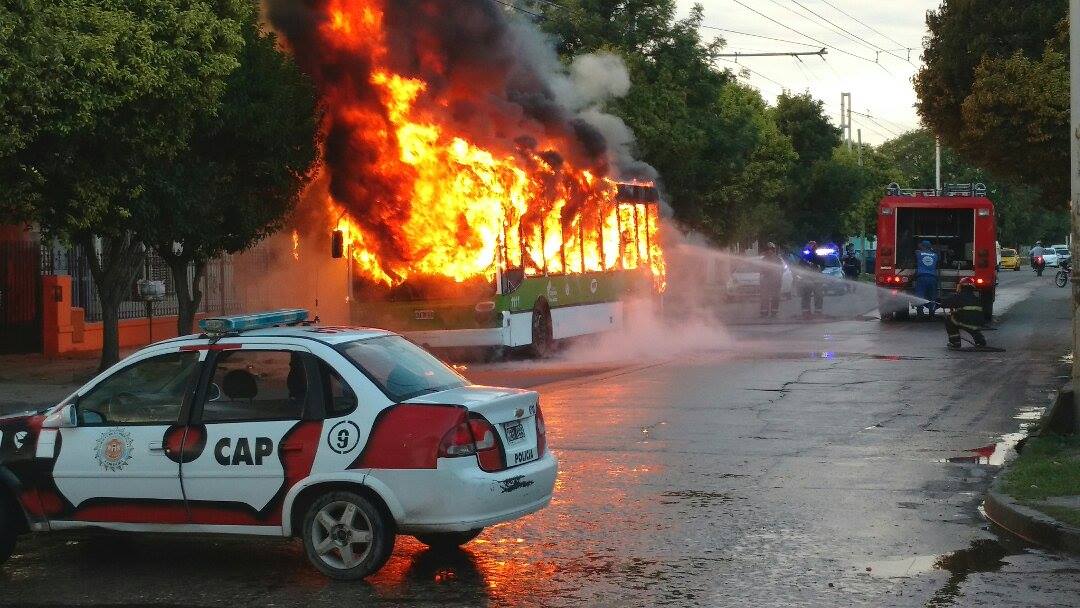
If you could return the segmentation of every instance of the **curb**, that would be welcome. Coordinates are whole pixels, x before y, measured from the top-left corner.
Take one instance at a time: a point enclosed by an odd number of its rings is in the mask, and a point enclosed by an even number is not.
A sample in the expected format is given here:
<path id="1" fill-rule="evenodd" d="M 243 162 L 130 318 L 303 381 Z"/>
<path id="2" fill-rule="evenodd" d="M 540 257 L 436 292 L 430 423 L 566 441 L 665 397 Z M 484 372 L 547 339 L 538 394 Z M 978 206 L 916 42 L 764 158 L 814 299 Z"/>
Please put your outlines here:
<path id="1" fill-rule="evenodd" d="M 1002 477 L 999 475 L 986 495 L 984 508 L 987 518 L 993 523 L 1014 535 L 1032 543 L 1057 550 L 1080 554 L 1080 528 L 1066 524 L 1036 510 L 1021 504 L 1000 491 Z"/>

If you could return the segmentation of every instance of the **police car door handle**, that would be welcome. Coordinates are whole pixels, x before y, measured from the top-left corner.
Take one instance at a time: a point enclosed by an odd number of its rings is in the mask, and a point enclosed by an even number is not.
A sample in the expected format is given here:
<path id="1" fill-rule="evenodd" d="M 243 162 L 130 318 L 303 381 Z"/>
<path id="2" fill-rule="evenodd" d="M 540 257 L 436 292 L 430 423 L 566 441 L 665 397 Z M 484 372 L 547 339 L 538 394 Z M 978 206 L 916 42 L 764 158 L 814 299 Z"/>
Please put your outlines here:
<path id="1" fill-rule="evenodd" d="M 149 450 L 153 452 L 164 452 L 166 448 L 163 442 L 159 441 L 154 441 L 149 443 Z"/>

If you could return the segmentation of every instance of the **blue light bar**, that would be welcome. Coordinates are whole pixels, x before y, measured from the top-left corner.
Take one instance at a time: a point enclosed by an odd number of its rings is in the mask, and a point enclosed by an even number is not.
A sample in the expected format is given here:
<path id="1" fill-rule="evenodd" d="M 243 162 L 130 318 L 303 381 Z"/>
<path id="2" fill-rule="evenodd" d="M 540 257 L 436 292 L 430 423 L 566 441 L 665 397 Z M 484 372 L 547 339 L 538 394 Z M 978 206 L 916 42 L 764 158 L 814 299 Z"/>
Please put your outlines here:
<path id="1" fill-rule="evenodd" d="M 208 318 L 199 321 L 200 328 L 207 334 L 227 334 L 266 328 L 282 325 L 296 324 L 305 321 L 310 313 L 305 309 L 282 309 L 274 311 L 242 315 Z"/>

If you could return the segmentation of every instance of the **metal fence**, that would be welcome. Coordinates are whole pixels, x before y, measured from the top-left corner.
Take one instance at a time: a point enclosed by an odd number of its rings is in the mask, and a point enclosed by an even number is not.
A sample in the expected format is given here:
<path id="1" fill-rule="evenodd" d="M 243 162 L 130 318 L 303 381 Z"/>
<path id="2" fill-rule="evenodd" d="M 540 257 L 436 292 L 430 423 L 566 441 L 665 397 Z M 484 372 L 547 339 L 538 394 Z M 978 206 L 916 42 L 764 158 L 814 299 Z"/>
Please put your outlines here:
<path id="1" fill-rule="evenodd" d="M 97 322 L 102 320 L 102 311 L 96 288 L 90 270 L 88 257 L 80 246 L 66 248 L 53 245 L 42 245 L 41 274 L 69 275 L 72 280 L 72 306 L 84 309 L 86 322 Z M 163 300 L 152 303 L 152 316 L 166 316 L 178 314 L 179 309 L 174 281 L 170 268 L 156 252 L 148 250 L 140 271 L 131 285 L 127 296 L 120 306 L 119 319 L 143 318 L 147 316 L 147 304 L 138 297 L 137 284 L 138 280 L 161 280 L 165 286 L 165 296 Z M 203 296 L 197 312 L 211 314 L 229 314 L 241 309 L 233 288 L 232 265 L 231 256 L 225 256 L 210 262 L 200 283 Z M 193 266 L 188 268 L 188 282 L 192 280 L 195 270 Z"/>

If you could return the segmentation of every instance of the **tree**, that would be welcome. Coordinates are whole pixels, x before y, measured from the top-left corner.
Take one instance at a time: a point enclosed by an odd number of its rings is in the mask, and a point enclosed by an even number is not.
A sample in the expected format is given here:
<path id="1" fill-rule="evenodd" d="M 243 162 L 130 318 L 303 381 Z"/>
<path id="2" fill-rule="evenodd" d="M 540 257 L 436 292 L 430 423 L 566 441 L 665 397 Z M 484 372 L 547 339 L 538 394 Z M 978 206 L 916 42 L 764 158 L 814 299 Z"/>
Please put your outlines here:
<path id="1" fill-rule="evenodd" d="M 1040 186 L 1046 206 L 1061 209 L 1069 198 L 1068 175 L 1068 103 L 1065 18 L 1066 0 L 1049 0 L 1042 2 L 1016 2 L 1009 0 L 946 0 L 938 10 L 928 13 L 927 22 L 930 34 L 925 43 L 924 65 L 915 78 L 919 114 L 927 127 L 969 162 L 989 170 L 1003 178 Z"/>
<path id="2" fill-rule="evenodd" d="M 611 101 L 605 109 L 622 118 L 635 133 L 638 157 L 656 168 L 676 219 L 687 229 L 701 232 L 716 242 L 751 241 L 761 237 L 776 239 L 789 230 L 780 202 L 794 157 L 789 139 L 780 133 L 759 93 L 736 83 L 733 74 L 714 65 L 723 40 L 704 41 L 699 33 L 704 11 L 697 4 L 686 19 L 676 19 L 677 5 L 674 0 L 567 0 L 556 7 L 547 2 L 531 5 L 546 16 L 540 26 L 557 37 L 560 53 L 568 60 L 578 54 L 602 50 L 623 56 L 630 71 L 632 87 L 625 97 Z"/>
<path id="3" fill-rule="evenodd" d="M 995 203 L 999 241 L 1005 246 L 1019 246 L 1039 240 L 1061 242 L 1068 231 L 1068 214 L 1063 211 L 1043 211 L 1042 194 L 1037 188 L 1027 185 L 1015 185 L 1008 181 L 1000 179 L 987 171 L 966 163 L 958 154 L 948 147 L 942 147 L 942 183 L 984 183 L 988 189 L 988 196 Z M 935 139 L 929 131 L 921 129 L 911 131 L 880 145 L 876 151 L 896 173 L 895 181 L 904 187 L 919 188 L 932 188 L 935 181 Z"/>
<path id="4" fill-rule="evenodd" d="M 218 113 L 199 115 L 194 135 L 184 153 L 154 169 L 147 199 L 154 204 L 140 206 L 136 216 L 139 234 L 169 264 L 178 300 L 178 331 L 181 336 L 191 332 L 202 294 L 199 286 L 208 262 L 222 254 L 243 251 L 281 227 L 284 219 L 294 208 L 298 195 L 308 180 L 317 154 L 317 114 L 315 89 L 289 55 L 276 48 L 276 35 L 262 31 L 254 13 L 242 25 L 245 46 L 239 57 L 239 67 L 229 76 Z"/>
<path id="5" fill-rule="evenodd" d="M 148 199 L 149 170 L 176 158 L 185 150 L 200 116 L 215 113 L 242 44 L 239 23 L 256 8 L 243 0 L 129 0 L 121 4 L 107 0 L 21 0 L 19 9 L 5 16 L 3 30 L 18 32 L 3 39 L 4 71 L 17 77 L 1 102 L 6 106 L 19 105 L 21 91 L 29 91 L 33 106 L 14 117 L 15 130 L 31 116 L 37 122 L 29 132 L 11 141 L 3 161 L 4 172 L 15 175 L 29 202 L 8 210 L 11 216 L 37 222 L 47 234 L 81 245 L 88 258 L 102 308 L 104 336 L 101 363 L 103 368 L 119 359 L 118 311 L 144 256 L 134 217 L 138 208 L 154 203 Z M 47 78 L 60 74 L 59 86 L 41 86 L 32 79 Z M 27 34 L 42 34 L 31 43 L 21 38 Z"/>

